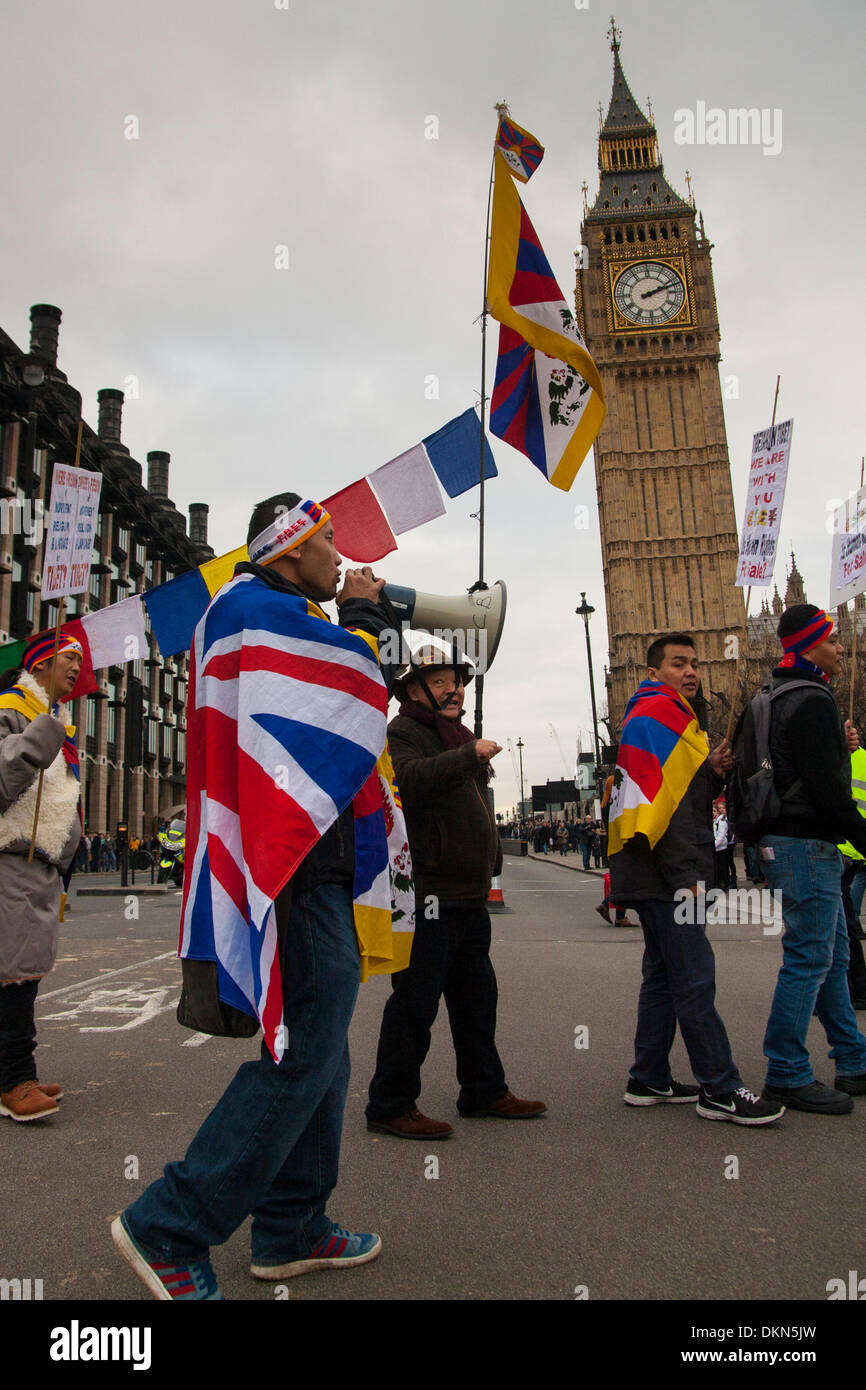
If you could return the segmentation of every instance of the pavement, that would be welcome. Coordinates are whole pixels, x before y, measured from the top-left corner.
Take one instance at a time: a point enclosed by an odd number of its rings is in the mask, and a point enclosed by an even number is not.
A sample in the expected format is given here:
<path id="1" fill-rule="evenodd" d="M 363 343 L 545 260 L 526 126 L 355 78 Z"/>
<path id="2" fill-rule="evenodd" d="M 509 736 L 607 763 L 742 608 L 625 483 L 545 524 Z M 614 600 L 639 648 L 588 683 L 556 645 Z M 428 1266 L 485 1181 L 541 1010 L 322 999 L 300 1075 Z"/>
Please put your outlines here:
<path id="1" fill-rule="evenodd" d="M 742 1317 L 757 1300 L 826 1302 L 829 1281 L 866 1268 L 862 1191 L 866 1098 L 856 1100 L 853 1115 L 827 1118 L 788 1112 L 780 1123 L 758 1130 L 702 1121 L 691 1106 L 626 1107 L 622 1099 L 630 1064 L 642 951 L 641 931 L 607 927 L 593 910 L 600 898 L 598 874 L 554 872 L 559 856 L 506 858 L 501 882 L 507 911 L 493 917 L 493 956 L 499 983 L 498 1044 L 512 1091 L 548 1103 L 546 1116 L 523 1122 L 457 1117 L 453 1051 L 444 1008 L 435 1027 L 420 1104 L 425 1113 L 455 1124 L 456 1137 L 434 1145 L 368 1134 L 363 1111 L 389 981 L 381 976 L 362 986 L 351 1032 L 353 1070 L 345 1120 L 340 1182 L 329 1209 L 348 1228 L 381 1232 L 383 1255 L 362 1269 L 291 1280 L 292 1302 L 361 1300 L 692 1301 L 692 1322 L 702 1301 L 723 1300 Z M 108 1222 L 184 1150 L 241 1062 L 257 1055 L 258 1043 L 190 1034 L 175 1022 L 180 970 L 175 955 L 180 895 L 77 898 L 74 882 L 57 965 L 40 990 L 37 1008 L 40 1077 L 64 1086 L 59 1116 L 27 1125 L 0 1120 L 0 1278 L 42 1279 L 45 1299 L 76 1305 L 106 1299 L 140 1301 L 144 1290 L 112 1251 Z M 717 958 L 717 998 L 745 1084 L 759 1092 L 765 1071 L 761 1043 L 780 958 L 779 935 L 755 922 L 730 922 L 708 928 Z M 227 1299 L 266 1302 L 288 1296 L 248 1277 L 248 1224 L 212 1255 Z M 816 1019 L 809 1039 L 817 1076 L 833 1081 L 823 1033 Z M 676 1078 L 692 1079 L 679 1036 L 671 1055 Z M 799 1309 L 788 1320 L 810 1322 L 811 1310 Z"/>

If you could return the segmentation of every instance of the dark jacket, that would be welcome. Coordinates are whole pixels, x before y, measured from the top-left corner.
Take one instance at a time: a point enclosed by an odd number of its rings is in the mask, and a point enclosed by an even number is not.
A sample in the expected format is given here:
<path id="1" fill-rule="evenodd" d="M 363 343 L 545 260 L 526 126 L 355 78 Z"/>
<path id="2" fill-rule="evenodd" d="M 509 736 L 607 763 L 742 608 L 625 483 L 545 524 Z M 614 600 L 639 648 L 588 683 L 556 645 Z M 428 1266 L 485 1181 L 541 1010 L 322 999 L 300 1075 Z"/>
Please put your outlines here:
<path id="1" fill-rule="evenodd" d="M 777 667 L 773 673 L 773 690 L 792 680 L 811 680 L 816 689 L 797 689 L 773 701 L 770 732 L 770 754 L 773 765 L 775 786 L 780 796 L 789 791 L 780 815 L 764 832 L 784 837 L 816 839 L 838 844 L 847 841 L 866 855 L 866 822 L 860 815 L 851 793 L 851 763 L 843 723 L 835 697 L 820 676 L 794 668 Z"/>
<path id="2" fill-rule="evenodd" d="M 694 777 L 672 817 L 667 830 L 651 851 L 647 838 L 640 834 L 633 837 L 609 860 L 611 901 L 618 905 L 647 900 L 673 901 L 677 889 L 693 887 L 702 880 L 707 890 L 715 886 L 716 867 L 712 807 L 713 801 L 723 788 L 723 781 L 705 761 Z"/>
<path id="3" fill-rule="evenodd" d="M 330 882 L 352 885 L 354 880 L 355 857 L 354 850 L 354 814 L 351 802 L 309 852 L 291 879 L 293 889 L 307 891 L 316 884 Z M 399 619 L 388 600 L 382 594 L 378 603 L 358 598 L 347 599 L 338 609 L 339 625 L 344 628 L 358 628 L 378 638 L 385 629 L 401 630 Z M 306 599 L 307 595 L 267 567 L 243 561 L 236 566 L 235 573 L 251 573 L 273 588 Z M 380 668 L 390 695 L 396 668 L 383 664 Z"/>
<path id="4" fill-rule="evenodd" d="M 487 898 L 492 876 L 501 872 L 502 852 L 495 817 L 488 797 L 485 771 L 477 758 L 474 741 L 446 751 L 435 728 L 400 714 L 389 724 L 389 745 L 406 821 L 417 896 L 435 895 L 444 902 Z"/>

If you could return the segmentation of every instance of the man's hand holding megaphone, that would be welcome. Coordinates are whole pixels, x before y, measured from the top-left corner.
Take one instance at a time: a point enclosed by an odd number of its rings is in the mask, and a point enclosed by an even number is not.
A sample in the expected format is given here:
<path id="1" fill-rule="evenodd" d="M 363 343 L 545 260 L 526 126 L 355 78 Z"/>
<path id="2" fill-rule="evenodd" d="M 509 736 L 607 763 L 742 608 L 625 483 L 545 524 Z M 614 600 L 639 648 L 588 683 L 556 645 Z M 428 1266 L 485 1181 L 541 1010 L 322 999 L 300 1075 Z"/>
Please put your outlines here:
<path id="1" fill-rule="evenodd" d="M 342 586 L 335 599 L 338 608 L 345 600 L 354 598 L 367 599 L 377 603 L 381 592 L 385 585 L 385 580 L 374 577 L 372 570 L 368 565 L 360 568 L 350 569 L 345 572 Z"/>

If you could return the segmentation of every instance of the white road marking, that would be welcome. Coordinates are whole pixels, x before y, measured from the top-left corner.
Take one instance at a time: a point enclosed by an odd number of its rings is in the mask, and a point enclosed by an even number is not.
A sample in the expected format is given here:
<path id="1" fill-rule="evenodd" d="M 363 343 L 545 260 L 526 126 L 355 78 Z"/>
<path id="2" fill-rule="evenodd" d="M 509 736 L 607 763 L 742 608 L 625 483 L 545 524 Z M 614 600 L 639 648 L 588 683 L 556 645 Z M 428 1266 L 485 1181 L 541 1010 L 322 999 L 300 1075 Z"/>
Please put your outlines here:
<path id="1" fill-rule="evenodd" d="M 39 995 L 40 1002 L 74 992 L 92 984 L 98 984 L 117 975 L 145 967 L 170 958 L 177 958 L 177 954 L 174 950 L 129 966 L 107 971 L 91 979 L 68 985 L 57 990 Z"/>
<path id="2" fill-rule="evenodd" d="M 126 1031 L 139 1027 L 161 1014 L 176 1008 L 178 998 L 175 985 L 159 986 L 148 988 L 133 984 L 112 988 L 96 988 L 58 1013 L 42 1015 L 43 1021 L 58 1021 L 74 1023 L 81 1017 L 101 1013 L 128 1016 L 125 1022 L 99 1025 L 79 1025 L 79 1032 L 116 1031 Z"/>
<path id="3" fill-rule="evenodd" d="M 181 1046 L 188 1047 L 196 1047 L 201 1045 L 209 1040 L 211 1035 L 199 1032 L 197 1032 L 183 1042 Z"/>

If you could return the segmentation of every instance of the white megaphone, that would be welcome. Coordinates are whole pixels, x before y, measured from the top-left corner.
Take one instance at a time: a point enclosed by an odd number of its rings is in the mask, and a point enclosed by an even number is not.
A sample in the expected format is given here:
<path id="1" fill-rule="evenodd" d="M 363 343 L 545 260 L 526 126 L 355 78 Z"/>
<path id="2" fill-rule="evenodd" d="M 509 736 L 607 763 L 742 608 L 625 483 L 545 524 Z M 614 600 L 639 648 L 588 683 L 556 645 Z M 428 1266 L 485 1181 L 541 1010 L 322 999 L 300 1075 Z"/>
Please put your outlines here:
<path id="1" fill-rule="evenodd" d="M 432 594 L 389 583 L 384 586 L 384 592 L 396 611 L 403 629 L 424 629 L 450 643 L 456 642 L 475 665 L 479 675 L 483 675 L 491 666 L 499 644 L 504 624 L 507 596 L 505 583 L 497 580 L 492 586 L 480 588 L 456 596 Z"/>

